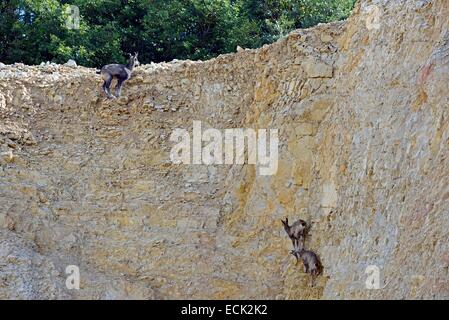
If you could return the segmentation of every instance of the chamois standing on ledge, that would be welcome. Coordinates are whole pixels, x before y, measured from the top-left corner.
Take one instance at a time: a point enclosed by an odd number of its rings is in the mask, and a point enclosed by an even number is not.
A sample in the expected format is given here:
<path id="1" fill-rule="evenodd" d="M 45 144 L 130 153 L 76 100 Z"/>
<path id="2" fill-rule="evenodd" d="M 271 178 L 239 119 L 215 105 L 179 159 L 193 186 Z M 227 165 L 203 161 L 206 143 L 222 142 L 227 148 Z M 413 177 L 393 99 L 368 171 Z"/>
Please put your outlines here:
<path id="1" fill-rule="evenodd" d="M 129 54 L 129 61 L 126 65 L 120 64 L 110 64 L 103 66 L 101 70 L 96 72 L 103 77 L 104 81 L 102 88 L 108 98 L 116 98 L 120 97 L 122 87 L 124 82 L 130 78 L 134 67 L 138 66 L 140 64 L 138 60 L 138 52 L 133 55 Z M 115 88 L 115 96 L 111 94 L 110 90 L 110 86 L 114 78 L 118 79 L 117 80 L 117 84 Z"/>
<path id="2" fill-rule="evenodd" d="M 301 259 L 303 263 L 304 267 L 304 272 L 306 273 L 310 273 L 311 275 L 311 279 L 310 286 L 313 287 L 315 282 L 316 277 L 318 276 L 322 273 L 323 269 L 322 265 L 318 257 L 314 252 L 303 249 L 298 249 L 300 250 L 295 249 L 290 252 L 297 260 Z"/>
<path id="3" fill-rule="evenodd" d="M 288 219 L 287 217 L 284 222 L 282 219 L 281 221 L 284 227 L 284 229 L 290 238 L 292 242 L 294 251 L 295 250 L 304 249 L 305 236 L 308 231 L 308 227 L 306 221 L 300 219 L 292 224 L 292 226 L 289 226 Z"/>

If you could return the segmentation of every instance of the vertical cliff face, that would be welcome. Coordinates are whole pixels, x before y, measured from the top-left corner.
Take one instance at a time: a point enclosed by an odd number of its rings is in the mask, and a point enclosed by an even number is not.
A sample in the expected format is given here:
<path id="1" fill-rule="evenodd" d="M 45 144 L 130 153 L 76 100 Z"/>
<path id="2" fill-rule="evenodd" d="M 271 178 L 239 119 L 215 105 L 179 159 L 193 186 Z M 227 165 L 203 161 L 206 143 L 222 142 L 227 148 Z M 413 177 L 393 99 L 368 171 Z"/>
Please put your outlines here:
<path id="1" fill-rule="evenodd" d="M 57 66 L 0 66 L 0 298 L 215 298 L 274 298 L 278 299 L 337 298 L 449 298 L 449 231 L 449 96 L 447 88 L 449 77 L 449 4 L 443 0 L 425 0 L 360 1 L 349 20 L 297 31 L 270 46 L 223 56 L 204 62 L 179 61 L 139 67 L 118 100 L 105 101 L 100 89 L 101 81 L 92 69 Z M 279 165 L 275 176 L 261 176 L 253 165 L 175 165 L 170 162 L 170 151 L 174 143 L 168 140 L 175 127 L 192 130 L 193 121 L 201 121 L 203 128 L 271 128 L 279 130 Z M 289 254 L 291 244 L 279 223 L 283 217 L 308 219 L 313 225 L 306 246 L 319 254 L 325 269 L 313 288 L 308 286 L 308 277 Z M 67 290 L 65 266 L 79 265 L 81 276 L 81 290 Z M 366 281 L 372 270 L 379 270 L 380 290 L 367 290 Z"/>

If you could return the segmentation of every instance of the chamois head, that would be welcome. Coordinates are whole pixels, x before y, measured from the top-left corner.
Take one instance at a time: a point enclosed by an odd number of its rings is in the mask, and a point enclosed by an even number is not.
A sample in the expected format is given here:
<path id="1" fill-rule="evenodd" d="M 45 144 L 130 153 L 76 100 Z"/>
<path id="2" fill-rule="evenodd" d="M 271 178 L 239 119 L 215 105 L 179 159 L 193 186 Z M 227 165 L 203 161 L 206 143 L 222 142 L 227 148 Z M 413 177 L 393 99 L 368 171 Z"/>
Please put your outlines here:
<path id="1" fill-rule="evenodd" d="M 288 223 L 288 219 L 286 216 L 285 221 L 281 219 L 281 221 L 285 230 L 288 233 L 286 234 L 290 234 L 290 227 Z"/>
<path id="2" fill-rule="evenodd" d="M 294 257 L 298 259 L 301 258 L 301 254 L 306 251 L 306 250 L 302 248 L 298 248 L 294 250 L 289 251 L 291 252 L 289 253 L 294 256 Z"/>
<path id="3" fill-rule="evenodd" d="M 140 62 L 138 60 L 138 53 L 136 52 L 133 54 L 135 55 L 129 54 L 128 53 L 129 57 L 129 61 L 128 66 L 131 68 L 133 68 L 140 65 Z"/>

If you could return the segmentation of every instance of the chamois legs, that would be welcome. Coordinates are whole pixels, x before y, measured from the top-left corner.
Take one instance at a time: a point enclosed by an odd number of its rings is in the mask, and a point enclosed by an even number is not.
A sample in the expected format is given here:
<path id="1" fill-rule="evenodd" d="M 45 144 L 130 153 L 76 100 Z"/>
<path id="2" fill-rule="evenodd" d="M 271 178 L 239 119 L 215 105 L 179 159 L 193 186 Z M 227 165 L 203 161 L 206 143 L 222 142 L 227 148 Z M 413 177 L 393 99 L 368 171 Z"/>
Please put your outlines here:
<path id="1" fill-rule="evenodd" d="M 108 98 L 114 98 L 110 91 L 110 86 L 112 82 L 113 78 L 110 74 L 106 74 L 104 73 L 102 74 L 104 81 L 103 86 L 103 90 L 106 94 Z"/>
<path id="2" fill-rule="evenodd" d="M 293 248 L 296 252 L 297 251 L 304 249 L 304 244 L 305 240 L 304 236 L 302 236 L 298 239 L 296 238 L 292 239 Z"/>
<path id="3" fill-rule="evenodd" d="M 125 80 L 119 78 L 117 81 L 117 84 L 115 88 L 115 96 L 116 98 L 120 97 L 123 84 Z"/>

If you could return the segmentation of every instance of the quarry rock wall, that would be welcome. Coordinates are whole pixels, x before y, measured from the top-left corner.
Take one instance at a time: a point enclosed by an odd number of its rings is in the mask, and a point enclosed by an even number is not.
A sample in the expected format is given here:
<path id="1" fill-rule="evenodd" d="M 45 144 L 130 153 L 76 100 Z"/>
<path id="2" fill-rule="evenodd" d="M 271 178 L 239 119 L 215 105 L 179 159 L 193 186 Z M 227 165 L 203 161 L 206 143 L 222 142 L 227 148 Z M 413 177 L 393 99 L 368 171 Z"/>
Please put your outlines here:
<path id="1" fill-rule="evenodd" d="M 177 298 L 222 299 L 262 298 L 267 299 L 449 298 L 449 126 L 449 4 L 446 0 L 420 1 L 405 0 L 377 1 L 359 0 L 350 19 L 293 32 L 275 43 L 255 50 L 243 50 L 204 62 L 180 61 L 139 66 L 124 87 L 120 99 L 106 100 L 101 90 L 102 81 L 93 69 L 45 64 L 40 66 L 0 65 L 0 298 L 39 299 L 173 299 Z M 202 165 L 172 164 L 170 136 L 175 128 L 192 129 L 193 121 L 201 121 L 203 128 L 228 129 L 232 128 L 279 129 L 279 155 L 276 175 L 261 175 L 252 164 Z M 312 288 L 301 265 L 289 253 L 292 246 L 279 221 L 287 215 L 291 221 L 301 217 L 312 224 L 305 246 L 319 255 L 325 270 Z M 75 264 L 80 270 L 80 290 L 66 289 L 66 266 Z M 367 284 L 378 276 L 380 289 L 367 289 Z"/>

